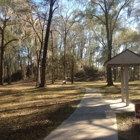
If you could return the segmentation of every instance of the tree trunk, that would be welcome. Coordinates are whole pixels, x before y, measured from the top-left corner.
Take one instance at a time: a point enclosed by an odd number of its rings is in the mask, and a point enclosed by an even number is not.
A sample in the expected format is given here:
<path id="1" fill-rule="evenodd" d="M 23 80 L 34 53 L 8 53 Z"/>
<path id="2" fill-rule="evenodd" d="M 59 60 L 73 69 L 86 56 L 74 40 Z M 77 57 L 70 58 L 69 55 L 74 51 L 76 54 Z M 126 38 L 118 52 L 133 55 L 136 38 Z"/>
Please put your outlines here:
<path id="1" fill-rule="evenodd" d="M 4 67 L 4 59 L 3 61 L 4 55 L 4 51 L 5 50 L 1 49 L 1 56 L 0 69 L 0 85 L 3 85 L 3 81 Z"/>
<path id="2" fill-rule="evenodd" d="M 52 84 L 54 84 L 55 80 L 55 73 L 54 64 L 55 66 L 54 61 L 54 50 L 53 39 L 53 35 L 52 31 L 50 31 L 51 35 L 51 44 L 52 58 L 52 63 L 51 61 L 52 65 Z"/>
<path id="3" fill-rule="evenodd" d="M 7 77 L 8 81 L 7 82 L 9 86 L 11 83 L 11 70 L 9 66 L 7 68 Z"/>
<path id="4" fill-rule="evenodd" d="M 41 67 L 40 64 L 41 66 L 40 62 L 38 62 L 37 67 L 37 74 L 36 87 L 39 87 L 40 83 L 40 70 L 41 72 L 40 67 Z M 39 60 L 38 59 L 38 61 L 39 61 Z"/>
<path id="5" fill-rule="evenodd" d="M 20 64 L 22 75 L 22 80 L 25 80 L 26 78 L 26 71 L 23 65 L 21 60 L 20 59 Z"/>
<path id="6" fill-rule="evenodd" d="M 37 63 L 37 74 L 36 77 L 37 75 L 36 80 L 36 87 L 39 87 L 40 86 L 41 78 L 41 58 L 43 45 L 43 41 L 41 41 L 40 44 L 41 45 L 39 50 L 36 51 Z M 35 45 L 37 48 L 38 43 L 37 45 L 37 40 L 35 37 Z"/>
<path id="7" fill-rule="evenodd" d="M 55 1 L 51 0 L 50 3 L 50 7 L 48 21 L 46 32 L 44 45 L 43 54 L 42 64 L 41 77 L 41 82 L 40 87 L 46 87 L 46 68 L 47 62 L 46 64 L 47 60 L 46 61 L 47 57 L 47 52 L 48 46 L 49 36 L 51 23 L 53 14 L 53 8 Z"/>
<path id="8" fill-rule="evenodd" d="M 108 51 L 108 60 L 112 59 L 111 58 L 112 50 L 112 34 L 111 29 L 109 25 L 109 13 L 107 12 L 109 12 L 107 7 L 107 3 L 108 2 L 104 1 L 105 11 L 105 21 L 106 25 L 105 23 L 106 29 L 106 35 L 107 39 Z M 108 67 L 107 70 L 107 84 L 108 86 L 112 86 L 113 84 L 112 76 L 112 72 L 110 67 Z"/>
<path id="9" fill-rule="evenodd" d="M 66 80 L 66 49 L 68 48 L 66 47 L 66 38 L 67 38 L 67 34 L 65 33 L 65 37 L 64 37 L 64 77 L 63 80 Z M 65 31 L 66 32 L 66 31 Z"/>
<path id="10" fill-rule="evenodd" d="M 115 82 L 116 80 L 117 72 L 116 68 L 113 68 L 114 80 Z"/>
<path id="11" fill-rule="evenodd" d="M 74 62 L 73 53 L 72 55 L 72 60 L 71 73 L 71 82 L 73 85 L 74 81 Z"/>
<path id="12" fill-rule="evenodd" d="M 110 35 L 109 30 L 107 27 L 107 36 L 108 50 L 108 60 L 112 59 L 111 58 L 112 46 L 112 35 Z M 111 67 L 108 67 L 107 70 L 107 84 L 108 86 L 112 86 L 113 85 L 112 74 Z"/>
<path id="13" fill-rule="evenodd" d="M 26 69 L 22 67 L 22 80 L 25 80 L 26 78 Z"/>
<path id="14" fill-rule="evenodd" d="M 28 53 L 27 51 L 28 55 L 28 60 L 27 73 L 27 77 L 30 78 L 30 67 L 29 62 L 30 64 L 29 60 L 30 62 L 30 52 L 28 46 L 27 49 Z"/>
<path id="15" fill-rule="evenodd" d="M 3 75 L 4 71 L 3 73 L 4 69 L 4 30 L 0 31 L 2 32 L 1 35 L 1 55 L 0 59 L 1 57 L 0 62 L 0 85 L 3 85 Z"/>
<path id="16" fill-rule="evenodd" d="M 136 68 L 134 65 L 133 70 L 133 81 L 135 81 Z"/>
<path id="17" fill-rule="evenodd" d="M 113 85 L 112 78 L 112 74 L 111 67 L 108 67 L 107 70 L 107 86 L 112 86 Z"/>
<path id="18" fill-rule="evenodd" d="M 30 62 L 31 64 L 31 66 L 30 73 L 31 71 L 30 75 L 32 79 L 34 77 L 34 73 L 33 72 L 34 66 L 32 62 L 33 62 L 32 59 L 32 58 L 31 56 Z"/>
<path id="19" fill-rule="evenodd" d="M 55 70 L 52 66 L 52 84 L 54 84 L 55 80 Z"/>
<path id="20" fill-rule="evenodd" d="M 9 86 L 11 83 L 11 58 L 9 53 L 9 59 L 7 67 L 7 75 L 8 81 L 7 82 Z"/>
<path id="21" fill-rule="evenodd" d="M 111 52 L 112 52 L 112 39 L 109 38 L 112 38 L 112 35 L 109 35 L 109 29 L 107 29 L 107 42 L 108 42 L 108 60 L 110 60 L 111 59 Z M 112 71 L 111 71 L 111 67 L 109 67 L 107 68 L 107 84 L 108 86 L 112 86 L 113 85 L 113 80 L 112 80 Z M 111 36 L 111 37 L 110 36 Z"/>

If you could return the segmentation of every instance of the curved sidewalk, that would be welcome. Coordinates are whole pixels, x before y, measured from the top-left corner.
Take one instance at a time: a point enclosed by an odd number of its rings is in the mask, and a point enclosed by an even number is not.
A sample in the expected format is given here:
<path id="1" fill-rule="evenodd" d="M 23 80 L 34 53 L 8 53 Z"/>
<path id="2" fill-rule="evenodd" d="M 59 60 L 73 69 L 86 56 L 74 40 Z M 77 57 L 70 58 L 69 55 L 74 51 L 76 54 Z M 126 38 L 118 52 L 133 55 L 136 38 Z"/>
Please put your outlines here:
<path id="1" fill-rule="evenodd" d="M 86 92 L 83 98 L 72 115 L 59 126 L 53 131 L 52 131 L 50 135 L 49 135 L 43 140 L 118 140 L 117 128 L 116 121 L 116 117 L 114 112 L 110 107 L 110 106 L 102 97 L 98 89 L 90 88 L 86 87 Z"/>

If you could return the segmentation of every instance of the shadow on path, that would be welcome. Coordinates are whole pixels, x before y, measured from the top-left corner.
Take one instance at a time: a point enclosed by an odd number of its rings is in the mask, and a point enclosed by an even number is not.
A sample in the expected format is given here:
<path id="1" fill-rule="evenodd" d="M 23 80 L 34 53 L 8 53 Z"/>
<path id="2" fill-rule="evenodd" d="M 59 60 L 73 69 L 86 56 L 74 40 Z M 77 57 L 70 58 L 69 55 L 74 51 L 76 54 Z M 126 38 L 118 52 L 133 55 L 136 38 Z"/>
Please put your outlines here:
<path id="1" fill-rule="evenodd" d="M 83 98 L 72 115 L 66 120 L 49 135 L 43 140 L 118 140 L 117 128 L 116 121 L 116 117 L 113 111 L 111 110 L 110 105 L 105 102 L 102 97 L 99 91 L 95 89 L 86 87 L 86 92 Z"/>

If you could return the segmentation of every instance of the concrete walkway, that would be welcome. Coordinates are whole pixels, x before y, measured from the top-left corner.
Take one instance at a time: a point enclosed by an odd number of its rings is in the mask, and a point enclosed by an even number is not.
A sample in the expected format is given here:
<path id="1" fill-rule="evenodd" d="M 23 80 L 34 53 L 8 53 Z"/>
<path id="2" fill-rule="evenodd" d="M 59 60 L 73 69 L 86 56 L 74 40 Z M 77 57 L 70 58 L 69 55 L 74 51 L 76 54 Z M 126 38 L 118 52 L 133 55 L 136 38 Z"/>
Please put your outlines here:
<path id="1" fill-rule="evenodd" d="M 116 121 L 116 117 L 115 113 L 116 109 L 118 111 L 116 106 L 119 105 L 120 101 L 117 101 L 116 103 L 117 105 L 113 108 L 111 110 L 110 104 L 115 104 L 110 101 L 105 101 L 102 97 L 99 91 L 99 90 L 91 88 L 86 88 L 86 92 L 83 98 L 72 115 L 66 120 L 49 135 L 43 140 L 118 140 L 117 128 Z M 118 108 L 125 108 L 125 106 L 121 107 Z"/>

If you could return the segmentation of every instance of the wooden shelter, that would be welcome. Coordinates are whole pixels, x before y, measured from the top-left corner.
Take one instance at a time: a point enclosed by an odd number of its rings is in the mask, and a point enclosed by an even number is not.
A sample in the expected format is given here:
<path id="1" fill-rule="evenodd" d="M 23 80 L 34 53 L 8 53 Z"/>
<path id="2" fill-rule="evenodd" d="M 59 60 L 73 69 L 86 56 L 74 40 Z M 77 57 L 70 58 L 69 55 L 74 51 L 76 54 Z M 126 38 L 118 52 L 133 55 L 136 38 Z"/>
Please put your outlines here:
<path id="1" fill-rule="evenodd" d="M 126 96 L 126 106 L 129 106 L 129 100 L 128 81 L 129 81 L 128 78 L 128 72 L 130 65 L 131 67 L 134 66 L 139 66 L 140 64 L 140 55 L 137 54 L 127 49 L 126 50 L 117 55 L 110 60 L 106 62 L 105 62 L 104 66 L 109 67 L 121 67 L 121 88 L 122 100 L 124 103 L 124 92 Z"/>

